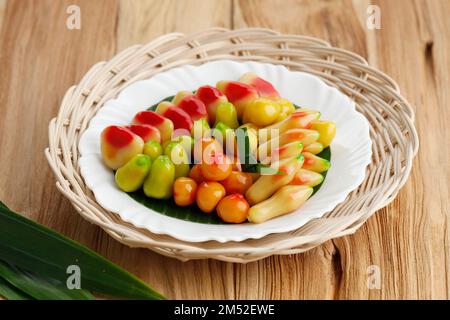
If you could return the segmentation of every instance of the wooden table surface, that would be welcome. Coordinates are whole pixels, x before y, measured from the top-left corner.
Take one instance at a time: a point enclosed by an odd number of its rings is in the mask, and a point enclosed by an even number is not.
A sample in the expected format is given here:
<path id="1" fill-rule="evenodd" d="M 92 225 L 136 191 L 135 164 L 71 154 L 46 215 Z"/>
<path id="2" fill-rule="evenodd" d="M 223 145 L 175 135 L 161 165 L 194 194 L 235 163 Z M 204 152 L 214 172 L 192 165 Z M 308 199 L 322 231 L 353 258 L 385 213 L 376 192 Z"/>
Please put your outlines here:
<path id="1" fill-rule="evenodd" d="M 370 1 L 381 9 L 381 30 L 369 30 L 366 26 L 368 0 L 341 1 L 283 0 L 85 0 L 0 0 L 0 198 L 13 209 L 90 247 L 137 275 L 170 298 L 281 299 L 407 299 L 415 298 L 446 299 L 450 297 L 450 146 L 446 139 L 450 138 L 450 0 L 411 1 L 401 0 Z M 356 52 L 397 81 L 404 95 L 414 107 L 421 144 L 410 178 L 393 203 L 378 212 L 354 235 L 332 240 L 304 254 L 270 258 L 243 265 L 204 260 L 183 263 L 142 249 L 131 249 L 115 241 L 99 228 L 81 219 L 71 205 L 56 189 L 54 179 L 43 152 L 48 143 L 47 124 L 57 113 L 59 104 L 66 90 L 78 81 L 95 62 L 108 59 L 121 50 L 133 44 L 147 42 L 162 34 L 175 31 L 186 32 L 197 31 L 211 26 L 237 28 L 255 26 L 272 28 L 284 33 L 303 34 L 323 38 L 333 45 Z M 81 30 L 66 29 L 67 6 L 77 4 L 81 10 Z M 379 267 L 381 281 L 378 289 L 366 286 L 372 265 Z"/>

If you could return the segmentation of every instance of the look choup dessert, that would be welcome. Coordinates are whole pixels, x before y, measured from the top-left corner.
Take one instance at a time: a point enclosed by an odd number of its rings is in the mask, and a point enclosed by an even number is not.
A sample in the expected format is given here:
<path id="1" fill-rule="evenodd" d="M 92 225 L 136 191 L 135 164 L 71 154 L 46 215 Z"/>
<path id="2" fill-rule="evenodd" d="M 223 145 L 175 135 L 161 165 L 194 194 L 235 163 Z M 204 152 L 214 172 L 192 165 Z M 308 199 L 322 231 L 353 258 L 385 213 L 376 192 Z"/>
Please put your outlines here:
<path id="1" fill-rule="evenodd" d="M 293 103 L 283 98 L 272 84 L 253 73 L 246 73 L 237 81 L 220 81 L 214 86 L 207 85 L 199 87 L 195 92 L 179 91 L 172 100 L 159 103 L 154 111 L 147 110 L 137 113 L 129 126 L 110 126 L 104 129 L 101 135 L 101 154 L 105 165 L 114 171 L 117 187 L 126 192 L 142 191 L 148 198 L 172 200 L 180 207 L 197 206 L 205 215 L 214 212 L 226 223 L 242 223 L 246 221 L 260 223 L 296 210 L 313 194 L 313 188 L 324 181 L 323 173 L 330 169 L 330 162 L 318 156 L 333 140 L 336 130 L 335 123 L 320 119 L 320 112 L 307 109 L 296 109 Z"/>

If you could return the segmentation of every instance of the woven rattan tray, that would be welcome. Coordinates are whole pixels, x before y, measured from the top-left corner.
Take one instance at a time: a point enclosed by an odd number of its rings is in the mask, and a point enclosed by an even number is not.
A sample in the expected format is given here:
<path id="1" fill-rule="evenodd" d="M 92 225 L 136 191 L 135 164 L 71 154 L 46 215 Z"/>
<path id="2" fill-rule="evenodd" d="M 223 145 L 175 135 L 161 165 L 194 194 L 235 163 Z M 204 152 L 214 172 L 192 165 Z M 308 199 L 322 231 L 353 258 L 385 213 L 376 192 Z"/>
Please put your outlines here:
<path id="1" fill-rule="evenodd" d="M 392 201 L 408 177 L 418 146 L 418 139 L 414 124 L 414 114 L 408 103 L 400 94 L 397 84 L 386 75 L 370 67 L 363 58 L 353 53 L 330 46 L 327 42 L 306 36 L 284 35 L 268 29 L 251 29 L 231 30 L 214 28 L 190 35 L 175 33 L 164 35 L 145 45 L 139 45 L 128 48 L 107 62 L 101 62 L 93 66 L 78 84 L 68 90 L 61 104 L 58 116 L 51 120 L 49 127 L 49 147 L 44 151 L 57 180 L 56 185 L 85 219 L 101 227 L 115 239 L 131 247 L 145 247 L 164 255 L 184 260 L 206 258 L 245 263 L 276 254 L 292 254 L 306 251 L 330 239 L 353 233 L 376 211 Z M 250 60 L 282 65 L 290 69 L 314 74 L 353 99 L 357 108 L 369 121 L 372 144 L 373 160 L 367 169 L 366 178 L 359 188 L 350 194 L 346 200 L 323 217 L 311 221 L 299 229 L 288 233 L 274 234 L 258 239 L 236 242 L 220 243 L 212 241 L 196 243 L 183 242 L 165 235 L 157 235 L 124 222 L 115 214 L 105 210 L 97 204 L 93 195 L 81 178 L 77 161 L 79 157 L 78 144 L 80 136 L 86 129 L 89 122 L 104 102 L 115 97 L 123 88 L 136 81 L 148 78 L 161 71 L 185 64 L 198 64 L 219 59 Z"/>

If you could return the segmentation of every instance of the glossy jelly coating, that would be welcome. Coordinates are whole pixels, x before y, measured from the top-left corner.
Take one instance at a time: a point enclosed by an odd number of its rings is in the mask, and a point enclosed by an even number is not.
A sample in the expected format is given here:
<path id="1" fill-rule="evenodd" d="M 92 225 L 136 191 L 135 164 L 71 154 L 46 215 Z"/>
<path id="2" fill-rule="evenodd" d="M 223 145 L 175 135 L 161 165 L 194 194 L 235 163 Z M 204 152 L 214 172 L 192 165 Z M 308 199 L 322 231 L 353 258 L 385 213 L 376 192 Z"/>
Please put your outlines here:
<path id="1" fill-rule="evenodd" d="M 259 97 L 259 95 L 255 88 L 243 83 L 235 81 L 219 81 L 216 86 L 227 98 L 229 102 L 230 102 L 235 106 L 238 118 L 241 119 L 247 106 L 249 106 L 253 101 Z"/>
<path id="2" fill-rule="evenodd" d="M 181 177 L 185 177 L 189 175 L 190 167 L 189 162 L 189 158 L 185 150 L 181 144 L 177 142 L 170 142 L 164 150 L 164 154 L 169 157 L 175 168 L 175 179 Z"/>
<path id="3" fill-rule="evenodd" d="M 269 198 L 251 207 L 248 212 L 248 221 L 255 223 L 261 223 L 278 216 L 291 212 L 300 208 L 313 193 L 313 188 L 308 186 L 300 185 L 288 185 L 280 188 Z"/>
<path id="4" fill-rule="evenodd" d="M 213 181 L 209 181 L 207 182 L 202 182 L 198 187 L 196 197 L 196 202 L 198 206 L 203 212 L 208 213 L 213 212 L 220 200 L 224 197 L 226 193 L 224 187 L 220 183 Z"/>
<path id="5" fill-rule="evenodd" d="M 220 200 L 217 206 L 216 211 L 219 217 L 224 221 L 230 223 L 241 223 L 247 220 L 247 216 L 249 208 L 249 204 L 245 199 L 242 194 L 232 194 L 227 196 L 226 196 Z"/>
<path id="6" fill-rule="evenodd" d="M 248 73 L 243 74 L 239 80 L 239 82 L 241 82 L 251 86 L 256 89 L 259 94 L 261 97 L 275 100 L 280 98 L 280 96 L 278 92 L 271 83 L 263 79 L 252 72 L 246 72 Z"/>
<path id="7" fill-rule="evenodd" d="M 221 103 L 228 101 L 225 95 L 219 90 L 212 86 L 206 85 L 198 88 L 196 92 L 196 95 L 205 105 L 208 113 L 209 123 L 212 127 L 216 122 L 216 118 L 217 108 Z"/>
<path id="8" fill-rule="evenodd" d="M 161 141 L 163 142 L 171 139 L 172 134 L 174 129 L 174 126 L 171 120 L 153 111 L 148 110 L 146 111 L 142 111 L 136 114 L 132 121 L 132 124 L 147 124 L 155 127 L 159 130 L 161 137 Z"/>
<path id="9" fill-rule="evenodd" d="M 125 127 L 137 135 L 141 137 L 144 142 L 145 143 L 149 141 L 155 141 L 159 143 L 161 143 L 161 135 L 158 129 L 155 127 L 151 125 L 143 124 L 136 124 L 138 125 L 133 125 L 127 126 Z"/>
<path id="10" fill-rule="evenodd" d="M 232 103 L 228 102 L 222 102 L 217 108 L 216 120 L 216 124 L 218 123 L 222 123 L 233 129 L 236 129 L 239 125 L 236 109 L 234 105 Z"/>
<path id="11" fill-rule="evenodd" d="M 251 173 L 236 171 L 232 171 L 228 177 L 222 181 L 221 182 L 225 189 L 228 195 L 229 194 L 233 194 L 237 193 L 244 194 L 251 186 L 253 182 L 252 176 Z"/>
<path id="12" fill-rule="evenodd" d="M 174 130 L 174 134 L 176 136 L 185 134 L 190 135 L 193 125 L 193 121 L 189 115 L 185 111 L 171 103 L 166 101 L 162 101 L 164 102 L 159 103 L 156 109 L 156 113 L 157 113 L 171 120 L 173 124 Z"/>
<path id="13" fill-rule="evenodd" d="M 216 181 L 220 181 L 224 180 L 231 174 L 232 168 L 231 162 L 229 158 L 223 154 L 215 154 L 208 157 L 210 158 L 201 163 L 201 170 L 202 174 L 207 180 Z"/>
<path id="14" fill-rule="evenodd" d="M 173 195 L 175 203 L 179 206 L 188 206 L 192 204 L 196 201 L 197 185 L 196 181 L 191 178 L 185 177 L 180 177 L 175 180 L 173 187 Z"/>
<path id="15" fill-rule="evenodd" d="M 173 189 L 173 185 L 175 178 L 175 167 L 169 158 L 169 157 L 165 155 L 161 155 L 153 162 L 150 173 L 145 180 L 143 189 L 146 196 L 158 199 L 169 199 L 172 195 Z"/>
<path id="16" fill-rule="evenodd" d="M 204 119 L 208 122 L 208 115 L 207 110 L 205 104 L 195 95 L 191 94 L 185 96 L 176 104 L 177 106 L 178 107 L 184 111 L 191 117 L 192 121 L 195 121 L 200 119 Z"/>
<path id="17" fill-rule="evenodd" d="M 104 162 L 110 169 L 116 170 L 124 165 L 136 155 L 142 153 L 144 146 L 144 142 L 140 137 L 124 127 L 116 126 L 109 126 L 102 131 L 101 136 L 101 154 Z"/>
<path id="18" fill-rule="evenodd" d="M 330 161 L 327 160 L 319 157 L 311 153 L 307 152 L 303 152 L 304 159 L 304 163 L 302 168 L 313 171 L 319 173 L 321 173 L 327 171 L 331 166 Z"/>
<path id="19" fill-rule="evenodd" d="M 126 192 L 133 192 L 141 188 L 144 182 L 150 171 L 151 167 L 151 160 L 149 156 L 142 154 L 138 154 L 123 166 L 116 171 L 115 176 L 115 180 L 118 187 L 122 190 Z"/>
<path id="20" fill-rule="evenodd" d="M 143 153 L 149 156 L 151 159 L 153 161 L 163 153 L 163 149 L 161 145 L 158 142 L 154 141 L 149 141 L 144 144 L 144 146 Z"/>
<path id="21" fill-rule="evenodd" d="M 268 99 L 262 98 L 258 98 L 253 101 L 244 111 L 243 120 L 244 123 L 252 123 L 258 126 L 267 126 L 273 124 L 279 116 L 281 109 L 280 105 L 276 101 Z"/>
<path id="22" fill-rule="evenodd" d="M 253 205 L 262 201 L 268 198 L 280 188 L 290 183 L 292 180 L 296 172 L 300 169 L 302 165 L 304 160 L 302 155 L 299 156 L 282 160 L 277 163 L 272 165 L 278 172 L 274 174 L 266 175 L 262 175 L 247 191 L 245 195 L 248 202 Z"/>
<path id="23" fill-rule="evenodd" d="M 326 121 L 313 121 L 311 125 L 311 128 L 318 131 L 320 135 L 318 142 L 322 144 L 324 148 L 328 147 L 331 143 L 336 133 L 336 125 L 334 122 Z"/>

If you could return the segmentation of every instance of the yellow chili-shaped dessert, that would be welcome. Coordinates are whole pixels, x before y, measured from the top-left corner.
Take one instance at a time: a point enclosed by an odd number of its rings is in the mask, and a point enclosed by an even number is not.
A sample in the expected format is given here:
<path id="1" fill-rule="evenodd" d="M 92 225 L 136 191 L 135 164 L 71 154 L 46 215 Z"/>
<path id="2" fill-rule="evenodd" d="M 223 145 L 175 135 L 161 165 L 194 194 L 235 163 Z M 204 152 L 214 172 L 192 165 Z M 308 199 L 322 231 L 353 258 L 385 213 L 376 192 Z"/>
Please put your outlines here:
<path id="1" fill-rule="evenodd" d="M 288 158 L 297 156 L 301 154 L 303 150 L 303 143 L 301 142 L 295 141 L 286 144 L 275 149 L 268 155 L 265 157 L 260 158 L 260 162 L 264 164 L 266 164 Z"/>
<path id="2" fill-rule="evenodd" d="M 323 151 L 324 147 L 323 146 L 320 142 L 313 142 L 305 147 L 304 150 L 305 152 L 309 152 L 313 154 L 318 154 Z M 319 138 L 320 140 L 320 137 Z"/>
<path id="3" fill-rule="evenodd" d="M 268 199 L 257 204 L 251 207 L 248 212 L 248 221 L 255 223 L 261 223 L 275 217 L 280 216 L 293 211 L 302 206 L 305 202 L 313 193 L 313 188 L 308 186 L 298 185 L 288 185 L 282 187 Z"/>
<path id="4" fill-rule="evenodd" d="M 312 121 L 319 119 L 321 113 L 317 111 L 308 111 L 300 109 L 294 112 L 288 117 L 282 121 L 274 123 L 273 125 L 260 129 L 260 138 L 262 142 L 264 142 L 273 138 L 281 135 L 289 130 L 296 129 L 310 129 Z"/>
<path id="5" fill-rule="evenodd" d="M 330 161 L 327 160 L 319 157 L 311 153 L 307 152 L 303 152 L 304 158 L 303 168 L 309 170 L 319 173 L 321 173 L 328 170 L 331 166 Z"/>
<path id="6" fill-rule="evenodd" d="M 123 166 L 116 171 L 115 178 L 116 183 L 118 187 L 122 190 L 126 192 L 133 192 L 141 188 L 146 178 L 150 171 L 151 167 L 151 160 L 149 156 L 142 154 L 138 154 Z"/>
<path id="7" fill-rule="evenodd" d="M 311 128 L 318 131 L 320 135 L 318 142 L 320 142 L 323 146 L 325 148 L 329 146 L 335 135 L 336 131 L 336 125 L 334 122 L 326 121 L 313 121 L 311 124 Z"/>
<path id="8" fill-rule="evenodd" d="M 304 185 L 314 187 L 318 185 L 323 182 L 324 178 L 322 174 L 312 171 L 304 169 L 299 169 L 290 183 L 290 184 L 295 185 Z"/>
<path id="9" fill-rule="evenodd" d="M 280 147 L 292 142 L 301 142 L 304 148 L 314 142 L 316 142 L 319 137 L 319 133 L 315 130 L 303 129 L 292 129 L 285 132 L 279 137 L 275 137 L 268 141 L 259 145 L 258 150 L 258 155 L 259 159 L 264 159 L 271 155 L 272 149 Z"/>
<path id="10" fill-rule="evenodd" d="M 173 189 L 173 185 L 175 178 L 175 167 L 167 155 L 160 155 L 153 163 L 150 172 L 144 183 L 143 189 L 146 196 L 158 199 L 169 199 L 172 195 Z"/>
<path id="11" fill-rule="evenodd" d="M 262 201 L 268 198 L 280 188 L 290 183 L 293 178 L 295 174 L 301 167 L 303 163 L 304 158 L 301 154 L 299 156 L 282 160 L 278 162 L 271 165 L 271 167 L 278 171 L 277 173 L 269 175 L 261 175 L 259 179 L 247 190 L 245 196 L 250 205 L 253 205 Z"/>

